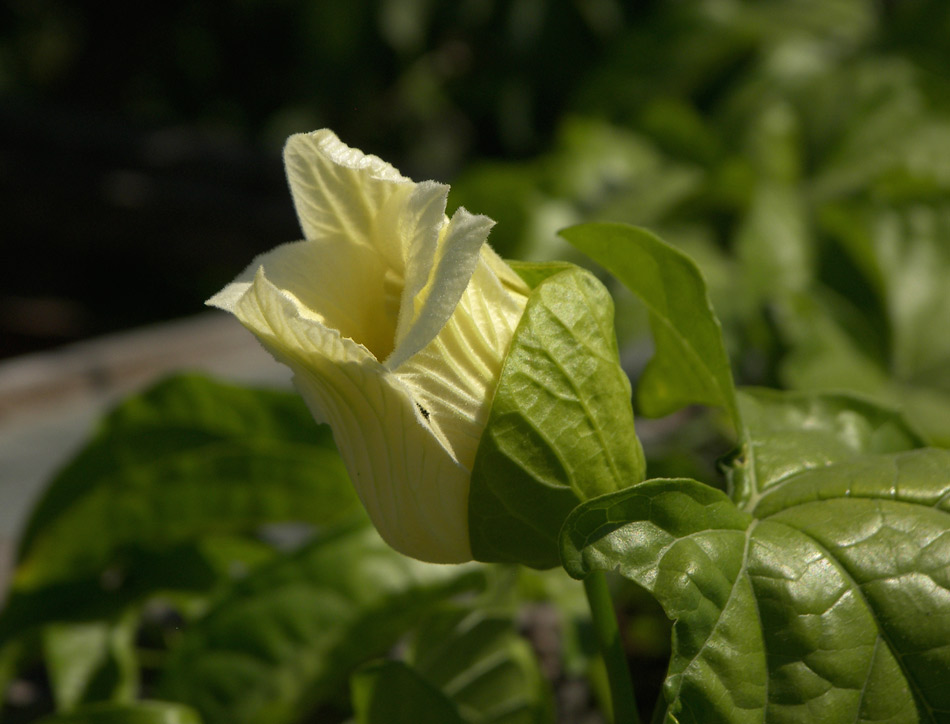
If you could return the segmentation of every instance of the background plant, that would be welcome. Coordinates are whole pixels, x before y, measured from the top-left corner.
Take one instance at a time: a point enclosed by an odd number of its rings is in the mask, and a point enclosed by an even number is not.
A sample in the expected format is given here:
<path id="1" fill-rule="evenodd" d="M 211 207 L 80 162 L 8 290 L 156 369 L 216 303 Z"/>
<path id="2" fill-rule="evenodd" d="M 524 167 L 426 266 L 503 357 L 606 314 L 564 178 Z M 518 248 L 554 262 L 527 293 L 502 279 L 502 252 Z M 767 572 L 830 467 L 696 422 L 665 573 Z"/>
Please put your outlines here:
<path id="1" fill-rule="evenodd" d="M 860 683 L 880 697 L 864 708 L 902 720 L 944 721 L 945 663 L 928 646 L 946 636 L 945 521 L 939 494 L 948 467 L 940 450 L 950 439 L 948 318 L 950 137 L 946 83 L 946 8 L 940 3 L 838 2 L 643 4 L 598 43 L 596 53 L 563 101 L 532 81 L 546 71 L 510 61 L 505 66 L 536 111 L 528 143 L 498 140 L 517 113 L 490 108 L 519 97 L 516 92 L 478 94 L 475 76 L 434 79 L 408 50 L 392 84 L 417 89 L 419 129 L 436 130 L 446 98 L 483 106 L 472 145 L 455 158 L 517 150 L 527 158 L 466 164 L 453 188 L 452 201 L 498 219 L 491 243 L 507 257 L 583 259 L 553 231 L 583 221 L 625 222 L 647 227 L 697 262 L 723 331 L 723 350 L 700 345 L 700 357 L 732 361 L 699 375 L 648 361 L 681 353 L 670 338 L 650 334 L 682 323 L 655 298 L 642 303 L 615 284 L 623 359 L 638 390 L 635 402 L 650 477 L 677 478 L 579 510 L 563 552 L 573 574 L 621 565 L 614 588 L 641 706 L 649 709 L 670 655 L 674 703 L 713 685 L 686 664 L 707 665 L 718 644 L 735 652 L 722 679 L 750 718 L 806 717 L 813 711 L 853 713 Z M 412 690 L 426 712 L 455 712 L 466 721 L 542 721 L 571 706 L 564 693 L 581 679 L 606 699 L 578 588 L 562 575 L 484 566 L 437 572 L 391 554 L 364 525 L 327 440 L 295 400 L 282 394 L 249 392 L 190 377 L 170 381 L 125 403 L 106 420 L 89 447 L 56 478 L 24 533 L 15 581 L 0 619 L 4 676 L 49 680 L 52 703 L 76 717 L 126 716 L 187 721 L 194 715 L 173 704 L 134 704 L 143 697 L 184 703 L 206 721 L 374 720 L 389 691 Z M 891 522 L 866 539 L 857 564 L 831 550 L 854 530 L 812 532 L 805 499 L 816 489 L 831 491 L 842 520 L 870 522 L 855 496 L 873 502 Z M 536 610 L 556 604 L 560 647 L 539 668 Z M 794 539 L 823 537 L 827 550 L 783 549 L 758 518 L 775 516 Z M 796 554 L 736 567 L 737 541 Z M 634 532 L 653 541 L 641 561 L 618 558 L 616 542 Z M 805 665 L 756 668 L 779 638 Z M 860 641 L 864 659 L 822 659 L 817 641 L 832 647 Z M 438 38 L 452 24 L 431 5 L 415 26 Z M 835 572 L 838 588 L 794 588 L 823 566 Z M 494 33 L 516 10 L 499 3 L 480 27 Z M 587 253 L 601 233 L 644 240 L 625 227 L 588 227 Z M 730 365 L 738 382 L 787 389 L 795 393 L 733 392 Z M 914 648 L 891 661 L 878 641 L 903 641 Z M 641 296 L 645 285 L 613 268 L 616 260 L 592 253 Z M 901 570 L 877 570 L 858 564 L 876 559 L 882 549 Z M 707 575 L 677 587 L 676 573 L 696 564 Z M 645 589 L 678 621 L 670 650 L 665 617 Z M 195 283 L 196 300 L 231 272 L 223 260 L 214 284 Z M 674 383 L 674 400 L 659 395 L 658 368 Z M 692 265 L 675 254 L 662 263 L 690 276 Z M 308 524 L 300 535 L 270 525 L 290 519 Z M 576 32 L 543 26 L 544 44 Z M 7 707 L 3 716 L 22 722 L 40 715 Z M 769 691 L 793 704 L 756 700 L 765 681 Z M 354 673 L 358 666 L 395 651 L 397 657 Z M 748 624 L 752 609 L 765 613 L 765 627 Z M 686 340 L 710 339 L 709 330 L 689 329 Z M 902 609 L 933 623 L 914 628 Z M 451 657 L 427 631 L 454 643 Z M 816 560 L 814 569 L 789 571 L 801 560 Z M 676 526 L 643 511 L 668 511 Z M 388 151 L 355 133 L 362 147 Z M 729 626 L 708 629 L 718 613 Z M 405 133 L 422 142 L 440 134 Z M 672 288 L 697 290 L 693 279 Z"/>

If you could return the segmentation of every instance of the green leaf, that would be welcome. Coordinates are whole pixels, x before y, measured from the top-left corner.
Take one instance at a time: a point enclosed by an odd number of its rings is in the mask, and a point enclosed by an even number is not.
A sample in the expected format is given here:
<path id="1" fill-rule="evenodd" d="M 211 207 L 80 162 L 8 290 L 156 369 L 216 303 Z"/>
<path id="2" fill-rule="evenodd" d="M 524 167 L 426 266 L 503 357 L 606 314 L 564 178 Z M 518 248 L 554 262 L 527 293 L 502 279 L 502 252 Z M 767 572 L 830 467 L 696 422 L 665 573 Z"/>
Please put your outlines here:
<path id="1" fill-rule="evenodd" d="M 761 302 L 787 292 L 801 292 L 811 283 L 814 271 L 812 236 L 807 225 L 804 204 L 796 189 L 790 185 L 764 182 L 757 187 L 746 217 L 736 239 L 736 252 L 743 266 L 743 279 L 754 299 Z"/>
<path id="2" fill-rule="evenodd" d="M 826 722 L 939 722 L 950 718 L 950 690 L 945 685 L 950 659 L 950 451 L 925 449 L 884 455 L 871 455 L 802 471 L 775 481 L 748 512 L 737 509 L 725 494 L 692 480 L 652 480 L 583 504 L 566 520 L 561 545 L 566 568 L 575 577 L 613 568 L 654 594 L 674 623 L 673 653 L 664 690 L 667 722 L 821 721 Z"/>
<path id="3" fill-rule="evenodd" d="M 727 471 L 734 498 L 741 506 L 771 486 L 803 471 L 870 454 L 895 452 L 922 447 L 925 443 L 896 410 L 881 407 L 872 401 L 846 394 L 789 392 L 748 388 L 739 391 L 738 398 L 745 426 L 741 454 L 731 462 Z"/>
<path id="4" fill-rule="evenodd" d="M 336 697 L 355 667 L 388 651 L 408 627 L 428 613 L 433 604 L 453 594 L 479 587 L 485 582 L 480 565 L 440 566 L 405 558 L 388 547 L 369 526 L 365 526 L 316 541 L 289 558 L 264 565 L 239 582 L 200 620 L 187 629 L 168 659 L 158 690 L 167 698 L 193 705 L 208 724 L 277 724 L 296 721 L 307 711 Z"/>
<path id="5" fill-rule="evenodd" d="M 536 658 L 528 642 L 517 634 L 510 616 L 478 610 L 470 611 L 461 609 L 439 611 L 420 625 L 409 654 L 409 662 L 425 680 L 440 690 L 454 702 L 463 720 L 469 724 L 543 724 L 554 721 L 553 705 L 547 683 L 542 675 Z"/>
<path id="6" fill-rule="evenodd" d="M 327 427 L 317 427 L 302 402 L 290 393 L 245 390 L 192 375 L 169 379 L 122 403 L 104 420 L 94 439 L 54 480 L 34 510 L 21 542 L 15 582 L 20 589 L 102 571 L 129 547 L 164 549 L 203 534 L 249 531 L 264 523 L 289 520 L 328 524 L 355 515 L 360 508 Z"/>
<path id="7" fill-rule="evenodd" d="M 465 724 L 456 708 L 448 698 L 405 663 L 397 661 L 386 661 L 372 664 L 356 672 L 351 680 L 352 698 L 358 724 Z"/>
<path id="8" fill-rule="evenodd" d="M 567 271 L 576 268 L 575 265 L 565 262 L 560 261 L 544 262 L 529 262 L 517 260 L 505 260 L 521 278 L 533 289 L 553 275 L 563 271 Z"/>
<path id="9" fill-rule="evenodd" d="M 201 545 L 186 544 L 160 552 L 126 549 L 118 561 L 106 571 L 87 574 L 29 589 L 15 589 L 10 592 L 0 615 L 0 644 L 31 634 L 39 627 L 54 622 L 93 622 L 117 619 L 124 611 L 139 604 L 152 595 L 171 592 L 189 595 L 205 595 L 227 576 L 219 568 L 226 563 L 213 561 L 206 550 L 208 541 L 202 541 Z"/>
<path id="10" fill-rule="evenodd" d="M 628 380 L 620 367 L 613 324 L 613 305 L 608 291 L 589 273 L 575 266 L 549 275 L 534 288 L 505 360 L 487 424 L 473 466 L 469 498 L 469 528 L 473 554 L 476 560 L 518 562 L 540 568 L 558 565 L 557 534 L 569 511 L 582 500 L 630 485 L 644 477 L 644 459 L 635 433 Z"/>
<path id="11" fill-rule="evenodd" d="M 144 701 L 129 705 L 104 703 L 89 704 L 67 713 L 63 713 L 42 719 L 40 724 L 201 724 L 200 718 L 191 709 L 176 703 L 153 701 Z"/>
<path id="12" fill-rule="evenodd" d="M 579 225 L 559 232 L 573 245 L 606 268 L 645 303 L 649 310 L 655 345 L 655 354 L 644 371 L 638 385 L 638 401 L 643 413 L 649 416 L 662 416 L 694 403 L 725 407 L 737 429 L 740 425 L 733 380 L 722 338 L 721 326 L 711 306 L 702 275 L 694 263 L 685 255 L 645 230 L 621 224 L 597 223 Z"/>
<path id="13" fill-rule="evenodd" d="M 127 615 L 119 622 L 104 621 L 51 624 L 45 628 L 42 635 L 44 656 L 57 710 L 68 711 L 85 702 L 110 701 L 121 703 L 132 703 L 139 684 L 138 666 L 134 650 L 135 636 L 138 622 L 137 615 Z"/>
<path id="14" fill-rule="evenodd" d="M 777 319 L 789 351 L 782 361 L 780 372 L 784 384 L 795 389 L 817 391 L 848 391 L 860 394 L 901 411 L 930 444 L 950 447 L 950 380 L 939 379 L 950 365 L 934 365 L 928 375 L 912 381 L 896 378 L 885 370 L 883 361 L 873 359 L 857 347 L 856 343 L 819 303 L 817 296 L 801 296 L 778 310 Z"/>

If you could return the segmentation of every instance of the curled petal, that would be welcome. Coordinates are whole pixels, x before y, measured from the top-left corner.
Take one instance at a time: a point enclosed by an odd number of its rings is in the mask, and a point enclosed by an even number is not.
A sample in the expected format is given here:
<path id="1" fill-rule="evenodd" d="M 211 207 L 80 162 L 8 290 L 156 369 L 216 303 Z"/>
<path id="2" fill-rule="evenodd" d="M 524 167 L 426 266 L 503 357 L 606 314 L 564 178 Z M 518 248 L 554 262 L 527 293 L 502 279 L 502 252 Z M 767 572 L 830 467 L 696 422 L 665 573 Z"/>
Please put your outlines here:
<path id="1" fill-rule="evenodd" d="M 295 384 L 317 420 L 329 424 L 358 494 L 383 538 L 394 548 L 410 556 L 435 562 L 461 562 L 471 559 L 467 530 L 467 494 L 469 473 L 433 431 L 405 383 L 389 373 L 366 348 L 309 316 L 297 300 L 270 282 L 261 266 L 251 282 L 235 282 L 208 302 L 233 313 L 277 359 L 292 368 Z"/>
<path id="2" fill-rule="evenodd" d="M 467 469 L 471 469 L 478 443 L 486 423 L 501 366 L 527 301 L 527 287 L 512 271 L 510 279 L 504 279 L 497 274 L 492 260 L 498 257 L 485 245 L 470 279 L 448 321 L 430 343 L 396 370 L 395 375 L 405 382 L 421 405 L 429 412 L 429 422 L 446 440 L 456 460 Z"/>
<path id="3" fill-rule="evenodd" d="M 412 192 L 414 184 L 389 164 L 376 157 L 346 146 L 330 130 L 290 136 L 285 146 L 284 159 L 289 185 L 299 220 L 306 239 L 314 239 L 328 236 L 348 238 L 354 242 L 377 246 L 373 238 L 379 230 L 381 213 L 399 196 L 403 200 Z"/>
<path id="4" fill-rule="evenodd" d="M 437 245 L 433 242 L 430 252 L 416 262 L 411 260 L 407 282 L 404 292 L 396 335 L 396 347 L 386 363 L 390 369 L 395 369 L 429 343 L 435 337 L 452 315 L 479 262 L 480 252 L 494 223 L 489 217 L 472 215 L 461 207 L 443 229 L 436 228 Z"/>

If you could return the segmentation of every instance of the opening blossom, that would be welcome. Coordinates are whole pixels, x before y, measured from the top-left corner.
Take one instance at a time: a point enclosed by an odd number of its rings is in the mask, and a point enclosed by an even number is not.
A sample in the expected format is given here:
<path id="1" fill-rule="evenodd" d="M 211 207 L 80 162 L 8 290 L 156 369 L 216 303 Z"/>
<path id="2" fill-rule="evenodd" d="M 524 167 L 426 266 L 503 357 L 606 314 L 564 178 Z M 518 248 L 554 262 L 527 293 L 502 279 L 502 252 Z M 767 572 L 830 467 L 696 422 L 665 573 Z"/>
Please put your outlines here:
<path id="1" fill-rule="evenodd" d="M 246 270 L 207 303 L 233 313 L 276 359 L 293 369 L 295 384 L 317 421 L 328 423 L 358 494 L 382 537 L 394 548 L 410 556 L 431 562 L 460 562 L 472 559 L 468 530 L 468 498 L 470 473 L 505 356 L 528 299 L 528 287 L 485 243 L 494 221 L 459 208 L 450 220 L 445 214 L 449 186 L 431 181 L 414 183 L 381 159 L 346 146 L 329 129 L 290 137 L 284 151 L 287 176 L 305 240 L 282 245 L 256 258 Z"/>

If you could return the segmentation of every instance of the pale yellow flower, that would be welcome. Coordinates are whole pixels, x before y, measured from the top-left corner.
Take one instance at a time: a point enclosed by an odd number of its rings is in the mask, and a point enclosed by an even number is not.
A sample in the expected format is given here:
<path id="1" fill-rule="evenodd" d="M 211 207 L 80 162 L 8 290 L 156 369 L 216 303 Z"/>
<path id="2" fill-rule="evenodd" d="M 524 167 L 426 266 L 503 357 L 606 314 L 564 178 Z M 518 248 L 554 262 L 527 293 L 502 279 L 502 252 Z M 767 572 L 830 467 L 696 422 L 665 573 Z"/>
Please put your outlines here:
<path id="1" fill-rule="evenodd" d="M 285 148 L 284 157 L 291 190 L 305 240 L 286 244 L 256 258 L 244 273 L 207 302 L 234 314 L 276 358 L 293 369 L 295 383 L 316 419 L 329 424 L 357 491 L 379 532 L 392 547 L 410 556 L 433 562 L 459 562 L 471 559 L 467 515 L 470 472 L 506 352 L 527 301 L 528 287 L 485 243 L 493 221 L 460 209 L 450 219 L 444 214 L 449 187 L 432 181 L 415 183 L 380 159 L 344 145 L 331 131 L 292 135 Z"/>

